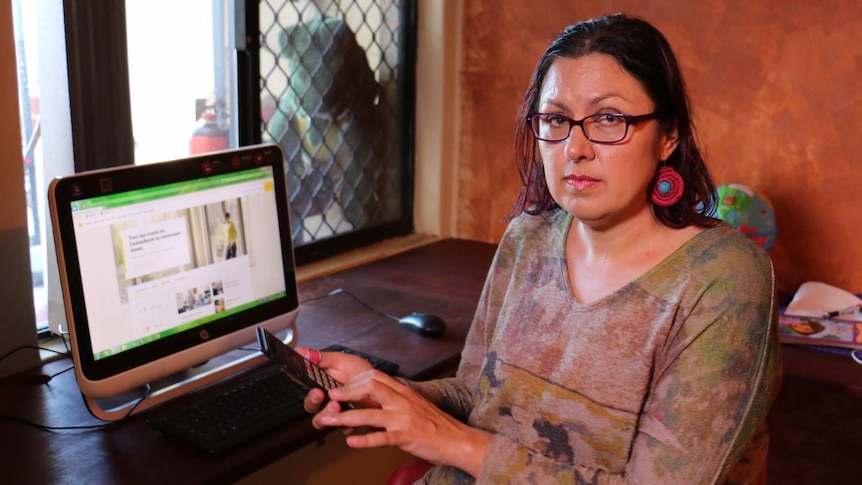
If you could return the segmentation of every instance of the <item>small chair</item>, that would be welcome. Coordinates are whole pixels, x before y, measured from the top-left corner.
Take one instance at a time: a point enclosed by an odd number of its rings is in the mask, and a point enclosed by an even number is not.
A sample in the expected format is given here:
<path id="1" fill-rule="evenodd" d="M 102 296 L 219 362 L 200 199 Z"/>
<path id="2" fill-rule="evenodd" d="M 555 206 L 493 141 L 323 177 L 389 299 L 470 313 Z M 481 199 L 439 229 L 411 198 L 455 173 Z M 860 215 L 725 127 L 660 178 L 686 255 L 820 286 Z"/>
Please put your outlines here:
<path id="1" fill-rule="evenodd" d="M 418 480 L 422 478 L 433 465 L 425 460 L 419 459 L 415 459 L 405 463 L 395 470 L 391 476 L 387 480 L 386 485 L 412 485 Z M 756 480 L 755 485 L 766 485 L 767 469 L 766 463 L 765 463 Z"/>
<path id="2" fill-rule="evenodd" d="M 405 463 L 395 470 L 391 476 L 387 480 L 386 485 L 411 485 L 423 477 L 426 473 L 434 464 L 418 458 Z"/>
<path id="3" fill-rule="evenodd" d="M 767 465 L 765 462 L 756 480 L 756 485 L 766 485 L 767 481 Z"/>

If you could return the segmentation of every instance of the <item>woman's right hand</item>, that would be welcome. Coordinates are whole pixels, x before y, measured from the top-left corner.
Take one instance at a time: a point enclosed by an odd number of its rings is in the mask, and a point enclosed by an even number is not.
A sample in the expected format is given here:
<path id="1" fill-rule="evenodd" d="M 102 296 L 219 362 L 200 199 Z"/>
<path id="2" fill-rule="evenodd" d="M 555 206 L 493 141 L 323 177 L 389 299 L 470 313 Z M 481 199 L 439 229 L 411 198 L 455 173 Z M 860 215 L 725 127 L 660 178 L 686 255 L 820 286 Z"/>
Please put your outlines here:
<path id="1" fill-rule="evenodd" d="M 313 349 L 299 347 L 296 350 L 313 364 L 317 365 L 328 373 L 334 379 L 340 383 L 346 383 L 356 375 L 373 369 L 372 365 L 366 360 L 360 357 L 340 352 L 323 352 Z M 324 391 L 317 389 L 311 389 L 304 400 L 304 408 L 308 413 L 316 414 L 321 410 L 326 398 Z M 378 407 L 372 402 L 358 403 L 363 407 Z"/>

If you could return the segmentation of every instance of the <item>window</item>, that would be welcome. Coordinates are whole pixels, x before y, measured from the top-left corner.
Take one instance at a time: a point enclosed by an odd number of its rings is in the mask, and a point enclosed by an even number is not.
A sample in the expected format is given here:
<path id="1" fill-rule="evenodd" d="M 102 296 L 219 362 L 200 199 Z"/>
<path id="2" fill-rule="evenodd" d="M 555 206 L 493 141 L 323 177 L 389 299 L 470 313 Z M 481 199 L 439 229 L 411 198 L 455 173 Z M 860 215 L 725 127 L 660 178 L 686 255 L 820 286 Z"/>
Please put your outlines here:
<path id="1" fill-rule="evenodd" d="M 138 164 L 172 159 L 203 152 L 239 146 L 235 130 L 229 130 L 237 124 L 231 117 L 236 110 L 237 74 L 234 52 L 234 13 L 231 3 L 224 0 L 125 0 L 125 14 L 129 94 L 134 145 L 134 162 Z M 159 31 L 170 35 L 153 35 L 156 24 Z"/>
<path id="2" fill-rule="evenodd" d="M 261 139 L 279 144 L 285 152 L 294 241 L 299 264 L 387 237 L 412 231 L 412 160 L 414 41 L 415 22 L 412 2 L 392 0 L 264 0 L 260 2 L 258 23 L 261 43 L 257 51 L 260 76 Z"/>
<path id="3" fill-rule="evenodd" d="M 41 127 L 39 87 L 39 74 L 36 53 L 31 51 L 28 56 L 28 47 L 32 49 L 37 45 L 35 37 L 36 33 L 32 10 L 23 11 L 20 0 L 13 2 L 14 35 L 18 70 L 17 75 L 19 91 L 20 120 L 23 144 L 24 181 L 27 204 L 27 216 L 30 250 L 31 269 L 34 288 L 44 289 L 44 254 L 45 212 L 43 201 L 40 195 L 42 187 L 37 174 L 37 155 L 41 157 Z M 36 320 L 47 321 L 46 308 L 40 308 Z"/>
<path id="4" fill-rule="evenodd" d="M 62 7 L 60 2 L 33 2 L 22 0 L 12 0 L 12 10 L 20 109 L 23 146 L 22 153 L 25 170 L 25 185 L 27 204 L 27 218 L 30 241 L 30 263 L 32 276 L 36 323 L 41 335 L 48 335 L 48 322 L 53 320 L 52 315 L 59 315 L 62 322 L 63 307 L 55 261 L 51 229 L 46 206 L 47 182 L 56 176 L 72 172 L 71 127 L 69 117 L 69 100 L 67 79 Z M 59 323 L 52 328 L 57 332 Z M 54 299 L 48 298 L 53 291 Z"/>
<path id="5" fill-rule="evenodd" d="M 132 120 L 136 162 L 174 157 L 169 150 L 201 151 L 260 142 L 278 143 L 284 151 L 298 265 L 379 240 L 412 232 L 412 154 L 415 5 L 409 0 L 264 0 L 245 3 L 245 9 L 234 9 L 227 0 L 198 0 L 184 3 L 181 12 L 172 0 L 145 2 L 126 0 Z M 162 29 L 178 33 L 154 43 L 150 26 L 157 21 Z M 190 27 L 187 18 L 198 19 Z M 174 13 L 166 19 L 164 10 Z"/>
<path id="6" fill-rule="evenodd" d="M 44 204 L 47 180 L 71 172 L 175 158 L 207 150 L 264 142 L 279 143 L 285 152 L 298 265 L 381 240 L 412 232 L 412 179 L 416 5 L 414 0 L 130 0 L 105 6 L 101 0 L 31 2 L 13 0 L 22 120 L 34 282 L 38 321 L 64 319 L 50 231 Z M 50 77 L 36 68 L 51 65 Z"/>

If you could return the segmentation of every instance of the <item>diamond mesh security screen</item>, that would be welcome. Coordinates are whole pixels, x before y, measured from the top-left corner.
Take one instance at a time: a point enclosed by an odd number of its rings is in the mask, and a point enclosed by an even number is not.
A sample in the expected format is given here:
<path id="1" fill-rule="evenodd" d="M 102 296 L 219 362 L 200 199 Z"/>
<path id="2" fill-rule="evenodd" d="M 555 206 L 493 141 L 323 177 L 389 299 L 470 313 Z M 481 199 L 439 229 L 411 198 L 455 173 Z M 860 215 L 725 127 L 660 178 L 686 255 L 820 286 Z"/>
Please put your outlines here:
<path id="1" fill-rule="evenodd" d="M 304 0 L 261 0 L 260 7 L 261 47 L 260 57 L 263 140 L 280 144 L 285 154 L 293 239 L 297 246 L 327 238 L 337 234 L 375 226 L 401 217 L 404 210 L 405 145 L 402 133 L 405 115 L 404 84 L 403 0 Z"/>

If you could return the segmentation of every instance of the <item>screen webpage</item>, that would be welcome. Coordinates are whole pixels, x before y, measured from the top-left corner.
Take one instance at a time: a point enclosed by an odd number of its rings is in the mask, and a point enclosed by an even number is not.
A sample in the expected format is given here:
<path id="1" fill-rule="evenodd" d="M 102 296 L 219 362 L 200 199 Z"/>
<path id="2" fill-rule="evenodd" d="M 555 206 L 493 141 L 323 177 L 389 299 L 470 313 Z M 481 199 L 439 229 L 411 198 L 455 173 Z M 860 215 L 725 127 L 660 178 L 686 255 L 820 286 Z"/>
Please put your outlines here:
<path id="1" fill-rule="evenodd" d="M 234 173 L 76 201 L 71 206 L 88 326 L 95 361 L 204 324 L 286 295 L 277 205 L 271 167 L 262 167 Z"/>

